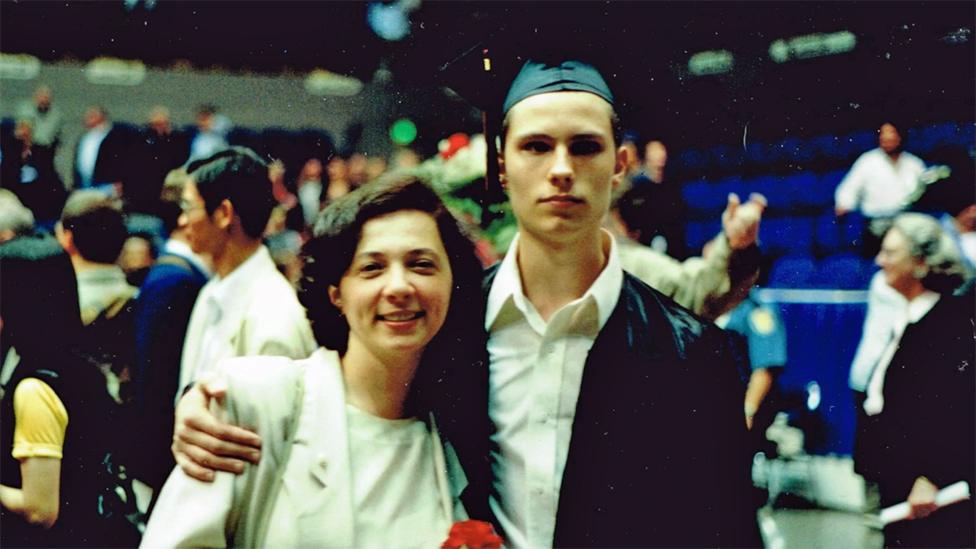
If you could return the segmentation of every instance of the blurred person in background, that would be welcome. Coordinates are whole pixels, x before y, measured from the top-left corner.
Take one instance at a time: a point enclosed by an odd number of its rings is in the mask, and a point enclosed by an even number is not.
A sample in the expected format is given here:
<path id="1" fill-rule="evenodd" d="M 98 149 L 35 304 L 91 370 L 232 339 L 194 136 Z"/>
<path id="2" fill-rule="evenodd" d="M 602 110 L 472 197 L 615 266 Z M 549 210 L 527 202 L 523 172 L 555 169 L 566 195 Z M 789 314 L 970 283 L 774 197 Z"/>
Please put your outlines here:
<path id="1" fill-rule="evenodd" d="M 835 190 L 835 214 L 839 217 L 858 209 L 868 221 L 863 237 L 864 255 L 870 257 L 877 253 L 881 239 L 890 225 L 892 217 L 908 207 L 907 199 L 917 190 L 920 176 L 925 169 L 925 164 L 920 158 L 903 150 L 901 132 L 893 120 L 885 120 L 878 130 L 878 147 L 864 153 L 855 161 L 850 170 Z"/>
<path id="2" fill-rule="evenodd" d="M 926 184 L 911 208 L 917 211 L 930 212 L 939 215 L 942 228 L 957 245 L 970 272 L 976 271 L 976 161 L 973 156 L 976 152 L 970 147 L 949 146 L 941 147 L 928 154 L 931 166 L 922 177 Z"/>
<path id="3" fill-rule="evenodd" d="M 208 157 L 219 151 L 227 149 L 229 145 L 226 138 L 230 125 L 229 120 L 219 115 L 217 107 L 211 104 L 203 104 L 198 107 L 195 116 L 196 129 L 189 142 L 188 158 L 193 161 Z"/>
<path id="4" fill-rule="evenodd" d="M 313 226 L 318 215 L 322 208 L 325 188 L 323 184 L 323 164 L 318 158 L 310 158 L 305 163 L 298 174 L 296 188 L 304 226 L 309 227 Z"/>
<path id="5" fill-rule="evenodd" d="M 155 106 L 150 110 L 146 125 L 141 131 L 141 137 L 138 154 L 139 160 L 134 171 L 131 183 L 127 189 L 125 198 L 128 211 L 158 216 L 160 194 L 167 174 L 184 163 L 188 155 L 188 145 L 184 134 L 173 130 L 169 109 L 163 106 Z"/>
<path id="6" fill-rule="evenodd" d="M 183 190 L 182 213 L 179 224 L 195 253 L 210 255 L 214 276 L 201 290 L 192 312 L 183 348 L 179 387 L 185 387 L 213 368 L 219 359 L 236 356 L 269 355 L 287 356 L 295 359 L 307 357 L 316 347 L 307 319 L 293 288 L 277 269 L 262 239 L 275 203 L 267 164 L 252 151 L 242 147 L 233 147 L 190 164 Z"/>
<path id="7" fill-rule="evenodd" d="M 617 239 L 621 264 L 624 269 L 684 307 L 708 319 L 713 320 L 743 300 L 758 276 L 761 257 L 756 242 L 761 215 L 766 204 L 765 198 L 757 194 L 751 196 L 749 202 L 742 204 L 736 195 L 730 195 L 727 207 L 722 216 L 723 231 L 707 244 L 703 255 L 680 261 L 637 241 L 633 224 L 639 223 L 643 214 L 644 199 L 636 188 L 632 187 L 616 197 L 604 225 Z"/>
<path id="8" fill-rule="evenodd" d="M 157 493 L 175 463 L 169 450 L 173 432 L 174 396 L 178 391 L 182 350 L 191 313 L 199 291 L 207 281 L 211 271 L 209 258 L 192 251 L 185 229 L 177 224 L 182 213 L 180 205 L 187 176 L 185 169 L 175 169 L 166 177 L 160 200 L 160 214 L 169 235 L 156 262 L 148 272 L 135 307 L 135 363 L 132 386 L 141 437 L 139 452 L 132 465 L 137 476 Z"/>
<path id="9" fill-rule="evenodd" d="M 765 439 L 765 430 L 773 421 L 775 414 L 775 382 L 787 363 L 786 334 L 783 323 L 775 307 L 760 302 L 755 287 L 742 303 L 715 320 L 716 325 L 730 332 L 742 373 L 747 382 L 744 400 L 744 411 L 747 427 L 752 431 L 757 442 Z"/>
<path id="10" fill-rule="evenodd" d="M 114 125 L 110 120 L 108 111 L 103 106 L 95 105 L 87 108 L 83 116 L 84 132 L 77 143 L 74 156 L 74 176 L 73 189 L 80 189 L 98 187 L 107 187 L 118 196 L 123 196 L 125 183 L 127 181 L 132 160 L 132 137 L 127 130 L 122 127 Z"/>
<path id="11" fill-rule="evenodd" d="M 419 154 L 414 150 L 408 147 L 397 147 L 393 153 L 389 169 L 394 170 L 409 169 L 419 166 L 422 160 Z"/>
<path id="12" fill-rule="evenodd" d="M 152 243 L 152 236 L 142 233 L 136 233 L 127 237 L 123 245 L 118 264 L 125 274 L 127 282 L 138 289 L 142 284 L 158 253 Z"/>
<path id="13" fill-rule="evenodd" d="M 18 120 L 25 120 L 29 121 L 33 130 L 33 143 L 38 146 L 50 149 L 52 157 L 59 145 L 63 126 L 63 118 L 59 108 L 53 104 L 53 92 L 47 85 L 42 85 L 36 89 L 31 100 L 26 100 L 20 103 L 16 109 L 15 116 Z"/>
<path id="14" fill-rule="evenodd" d="M 346 162 L 347 170 L 347 175 L 350 186 L 354 189 L 368 181 L 368 172 L 367 168 L 368 162 L 365 154 L 356 152 L 350 155 Z"/>
<path id="15" fill-rule="evenodd" d="M 663 142 L 653 138 L 645 145 L 642 170 L 632 178 L 630 199 L 622 207 L 621 213 L 628 218 L 628 223 L 639 242 L 676 259 L 683 260 L 689 256 L 685 241 L 686 208 L 679 183 L 668 179 L 667 169 L 668 152 Z"/>
<path id="16" fill-rule="evenodd" d="M 77 286 L 71 262 L 49 237 L 24 236 L 0 245 L 0 295 L 0 336 L 17 362 L 15 369 L 2 380 L 4 388 L 0 402 L 0 430 L 2 437 L 0 464 L 0 544 L 4 547 L 130 547 L 139 543 L 134 530 L 115 529 L 99 514 L 99 499 L 105 487 L 103 459 L 114 438 L 127 436 L 111 423 L 114 404 L 106 391 L 103 375 L 73 351 L 82 336 Z"/>
<path id="17" fill-rule="evenodd" d="M 366 167 L 367 181 L 374 181 L 386 173 L 388 166 L 387 159 L 381 155 L 368 156 Z"/>
<path id="18" fill-rule="evenodd" d="M 0 244 L 20 236 L 30 235 L 34 229 L 34 217 L 31 211 L 23 205 L 14 193 L 6 189 L 0 189 Z"/>
<path id="19" fill-rule="evenodd" d="M 23 118 L 16 121 L 13 136 L 7 137 L 3 140 L 3 157 L 0 163 L 0 186 L 14 192 L 23 204 L 31 210 L 39 226 L 50 230 L 59 215 L 67 194 L 62 181 L 54 166 L 54 148 L 38 145 L 35 140 L 36 136 L 33 118 Z"/>
<path id="20" fill-rule="evenodd" d="M 137 289 L 127 283 L 124 271 L 116 264 L 127 236 L 123 214 L 119 202 L 99 191 L 87 189 L 75 191 L 69 196 L 56 229 L 56 237 L 71 259 L 78 281 L 78 291 L 82 322 L 87 325 L 103 314 L 135 296 Z"/>
<path id="21" fill-rule="evenodd" d="M 76 190 L 69 196 L 60 220 L 55 229 L 56 238 L 67 253 L 74 268 L 77 281 L 81 320 L 84 326 L 81 348 L 85 356 L 99 367 L 105 376 L 109 393 L 120 402 L 127 399 L 126 383 L 134 360 L 134 322 L 132 313 L 138 289 L 127 281 L 125 273 L 117 263 L 127 236 L 124 218 L 119 201 L 93 189 Z"/>
<path id="22" fill-rule="evenodd" d="M 886 284 L 904 298 L 904 304 L 897 309 L 883 351 L 869 374 L 865 393 L 858 394 L 858 426 L 854 452 L 855 470 L 878 486 L 882 508 L 907 500 L 910 505 L 910 519 L 885 526 L 885 545 L 911 547 L 972 547 L 976 541 L 976 526 L 972 500 L 939 509 L 935 504 L 936 491 L 958 481 L 967 481 L 972 489 L 976 476 L 976 411 L 974 391 L 974 305 L 971 280 L 962 295 L 953 295 L 963 282 L 966 273 L 955 246 L 933 217 L 911 212 L 897 216 L 883 240 L 877 259 Z"/>
<path id="23" fill-rule="evenodd" d="M 353 188 L 349 180 L 347 164 L 346 160 L 338 155 L 334 155 L 328 162 L 326 166 L 326 171 L 328 178 L 328 183 L 323 200 L 325 204 L 346 194 Z"/>

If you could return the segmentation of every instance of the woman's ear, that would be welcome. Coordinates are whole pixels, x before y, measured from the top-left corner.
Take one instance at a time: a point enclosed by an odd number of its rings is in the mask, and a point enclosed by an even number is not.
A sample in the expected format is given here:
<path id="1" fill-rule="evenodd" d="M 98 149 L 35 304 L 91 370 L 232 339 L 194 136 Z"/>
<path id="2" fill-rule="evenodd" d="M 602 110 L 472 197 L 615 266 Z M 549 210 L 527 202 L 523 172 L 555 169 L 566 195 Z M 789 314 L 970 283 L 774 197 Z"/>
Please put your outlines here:
<path id="1" fill-rule="evenodd" d="M 334 285 L 329 285 L 328 290 L 329 299 L 334 306 L 342 313 L 342 302 L 340 293 L 339 288 Z"/>

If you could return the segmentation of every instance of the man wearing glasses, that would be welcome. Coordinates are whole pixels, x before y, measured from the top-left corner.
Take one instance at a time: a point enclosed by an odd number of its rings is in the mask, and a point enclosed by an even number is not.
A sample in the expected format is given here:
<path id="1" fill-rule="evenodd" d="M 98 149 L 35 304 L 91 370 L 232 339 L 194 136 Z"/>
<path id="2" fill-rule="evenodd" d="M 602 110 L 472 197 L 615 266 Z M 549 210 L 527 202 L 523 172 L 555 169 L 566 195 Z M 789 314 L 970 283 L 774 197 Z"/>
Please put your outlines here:
<path id="1" fill-rule="evenodd" d="M 267 166 L 254 152 L 246 148 L 234 147 L 190 164 L 181 204 L 182 212 L 179 222 L 194 253 L 211 255 L 214 275 L 201 290 L 193 309 L 188 327 L 182 355 L 179 387 L 184 387 L 197 379 L 221 359 L 236 356 L 269 355 L 305 358 L 316 348 L 315 340 L 293 288 L 276 267 L 262 241 L 262 236 L 274 204 Z"/>

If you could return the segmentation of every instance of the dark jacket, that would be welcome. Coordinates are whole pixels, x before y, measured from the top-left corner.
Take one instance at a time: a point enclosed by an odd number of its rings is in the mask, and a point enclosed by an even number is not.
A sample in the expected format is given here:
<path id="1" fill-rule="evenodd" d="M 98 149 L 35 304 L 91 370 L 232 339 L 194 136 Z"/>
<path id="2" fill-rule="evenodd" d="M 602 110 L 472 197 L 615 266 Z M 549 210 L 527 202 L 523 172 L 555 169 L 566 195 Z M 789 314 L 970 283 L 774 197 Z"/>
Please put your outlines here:
<path id="1" fill-rule="evenodd" d="M 169 450 L 173 433 L 174 400 L 178 390 L 181 356 L 188 323 L 198 293 L 207 280 L 207 275 L 182 256 L 163 253 L 149 271 L 135 306 L 135 367 L 133 373 L 133 395 L 143 440 L 132 466 L 139 478 L 159 490 L 175 463 Z"/>
<path id="2" fill-rule="evenodd" d="M 722 332 L 625 272 L 619 302 L 589 352 L 584 369 L 567 462 L 561 486 L 554 542 L 556 546 L 592 547 L 663 546 L 731 546 L 760 544 L 751 497 L 750 460 L 747 450 L 741 387 Z M 489 271 L 484 282 L 487 292 L 498 268 Z"/>
<path id="3" fill-rule="evenodd" d="M 884 407 L 880 414 L 868 416 L 858 407 L 859 419 L 854 458 L 857 472 L 878 484 L 882 507 L 906 500 L 917 477 L 924 476 L 941 488 L 961 480 L 976 487 L 976 390 L 973 312 L 973 297 L 971 292 L 960 297 L 945 296 L 919 321 L 907 327 L 887 370 L 883 389 Z M 894 540 L 886 530 L 886 542 L 932 546 L 972 546 L 976 541 L 972 500 L 939 511 L 925 519 L 896 524 Z"/>
<path id="4" fill-rule="evenodd" d="M 131 175 L 133 159 L 133 145 L 138 138 L 133 128 L 123 124 L 114 124 L 104 139 L 100 144 L 92 177 L 91 186 L 120 182 L 124 185 Z M 73 154 L 73 180 L 75 190 L 84 186 L 77 166 L 78 152 L 78 144 L 76 144 Z"/>

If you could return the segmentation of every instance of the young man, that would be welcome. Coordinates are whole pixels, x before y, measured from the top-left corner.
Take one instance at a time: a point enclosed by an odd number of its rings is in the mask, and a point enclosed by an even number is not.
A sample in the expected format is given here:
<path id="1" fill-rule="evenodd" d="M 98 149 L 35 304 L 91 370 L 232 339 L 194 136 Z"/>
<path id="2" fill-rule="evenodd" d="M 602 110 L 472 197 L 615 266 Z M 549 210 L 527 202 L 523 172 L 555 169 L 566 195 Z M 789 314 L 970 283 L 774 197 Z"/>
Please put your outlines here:
<path id="1" fill-rule="evenodd" d="M 468 470 L 469 482 L 490 484 L 489 505 L 510 547 L 587 546 L 700 546 L 758 544 L 755 520 L 746 501 L 749 482 L 740 386 L 719 332 L 622 270 L 612 236 L 600 228 L 610 204 L 611 192 L 623 176 L 625 158 L 615 136 L 612 94 L 597 70 L 583 63 L 570 61 L 551 65 L 529 62 L 512 84 L 505 105 L 499 176 L 509 196 L 520 230 L 504 261 L 486 274 L 487 310 L 485 325 L 489 335 L 488 414 L 494 426 L 490 440 L 481 445 L 490 464 L 490 479 Z M 253 434 L 219 424 L 202 414 L 204 392 L 195 390 L 186 402 L 187 420 L 178 422 L 179 445 L 205 443 L 209 435 L 186 430 L 195 426 L 236 442 L 257 442 Z M 236 463 L 207 455 L 208 465 L 229 467 Z M 475 427 L 472 434 L 449 432 L 452 442 L 479 435 Z M 226 443 L 205 445 L 226 454 Z"/>
<path id="2" fill-rule="evenodd" d="M 187 386 L 213 367 L 220 359 L 234 356 L 271 355 L 305 358 L 317 347 L 304 312 L 291 285 L 277 270 L 261 239 L 274 204 L 267 166 L 252 150 L 237 147 L 220 152 L 188 166 L 189 177 L 184 186 L 180 226 L 193 252 L 211 256 L 214 276 L 200 291 L 189 320 L 182 355 L 179 387 Z"/>

